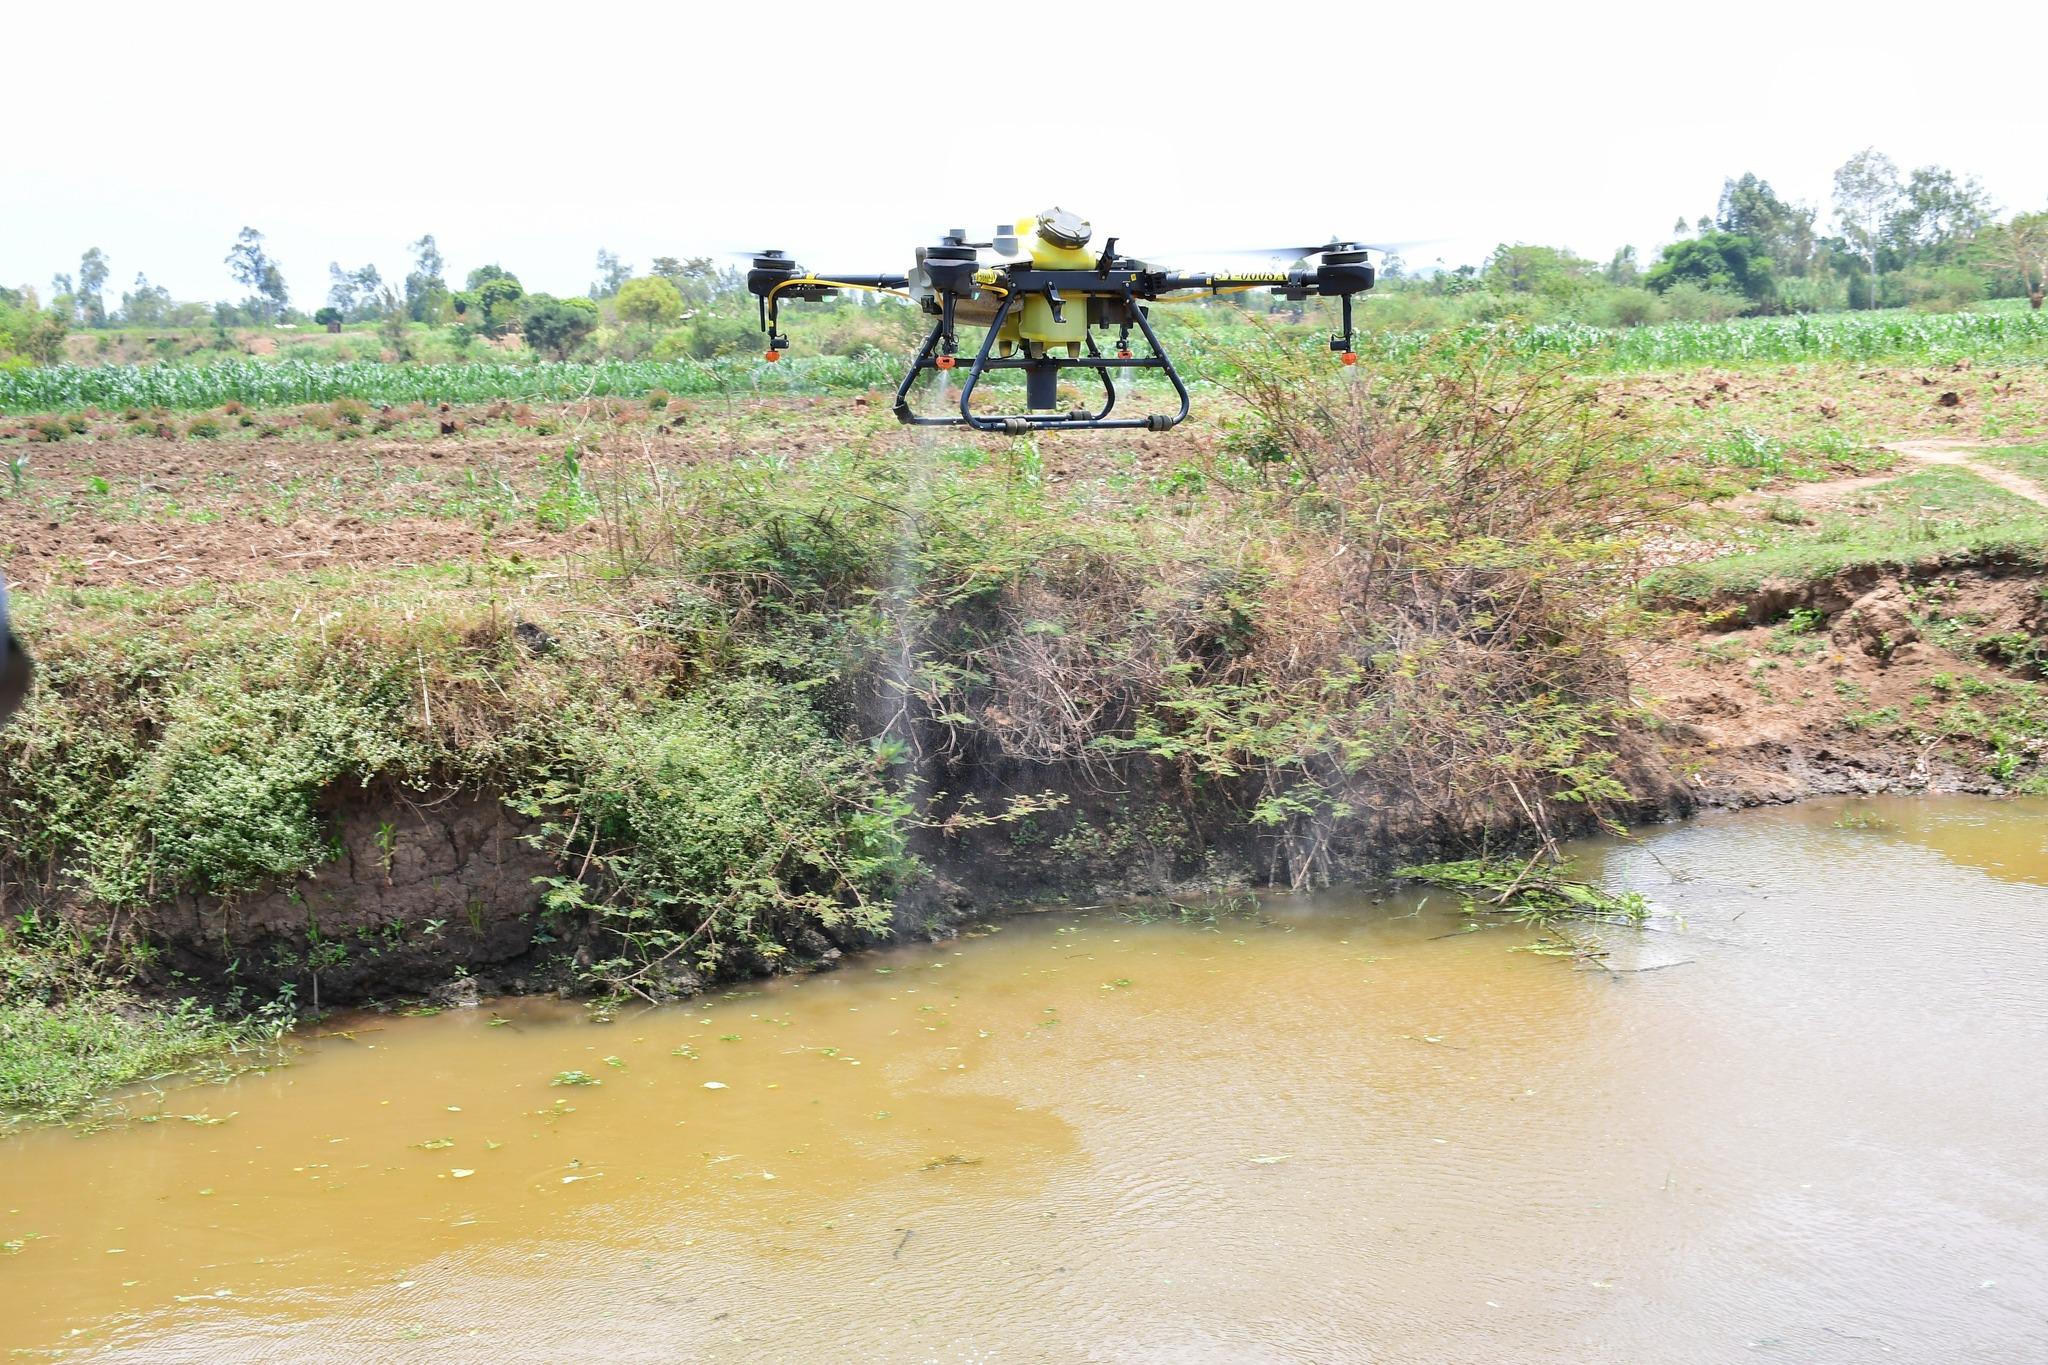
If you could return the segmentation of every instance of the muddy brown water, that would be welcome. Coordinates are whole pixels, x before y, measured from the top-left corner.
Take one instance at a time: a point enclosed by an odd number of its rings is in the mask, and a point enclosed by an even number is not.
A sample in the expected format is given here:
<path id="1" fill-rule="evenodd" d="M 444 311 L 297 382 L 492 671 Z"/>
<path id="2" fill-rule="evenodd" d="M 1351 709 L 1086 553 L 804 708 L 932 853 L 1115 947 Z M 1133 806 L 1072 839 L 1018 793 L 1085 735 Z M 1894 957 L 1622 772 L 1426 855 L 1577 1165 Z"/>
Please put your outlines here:
<path id="1" fill-rule="evenodd" d="M 1650 932 L 1614 931 L 1612 973 L 1525 951 L 1526 929 L 1464 931 L 1448 895 L 1336 896 L 1270 902 L 1261 922 L 1133 924 L 1102 910 L 1034 914 L 977 937 L 863 958 L 839 972 L 594 1023 L 572 1007 L 523 1001 L 423 1018 L 360 1016 L 274 1071 L 138 1103 L 164 1118 L 88 1136 L 41 1130 L 0 1145 L 1 1346 L 119 1360 L 714 1360 L 2037 1361 L 2048 1357 L 2048 803 L 1946 799 L 1837 802 L 1708 818 L 1586 848 L 1587 867 L 1656 901 Z M 572 1070 L 601 1084 L 551 1085 Z"/>

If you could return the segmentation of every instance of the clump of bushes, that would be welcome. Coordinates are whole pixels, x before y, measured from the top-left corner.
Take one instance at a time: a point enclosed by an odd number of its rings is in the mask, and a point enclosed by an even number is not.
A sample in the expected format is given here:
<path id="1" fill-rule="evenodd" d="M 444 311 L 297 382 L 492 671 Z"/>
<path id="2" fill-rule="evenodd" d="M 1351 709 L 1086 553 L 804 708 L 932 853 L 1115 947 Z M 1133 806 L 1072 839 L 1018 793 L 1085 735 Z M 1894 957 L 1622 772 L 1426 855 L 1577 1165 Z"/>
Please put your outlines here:
<path id="1" fill-rule="evenodd" d="M 619 930 L 620 954 L 598 970 L 615 985 L 630 985 L 648 962 L 684 958 L 707 973 L 772 966 L 807 929 L 877 935 L 888 927 L 895 891 L 916 867 L 905 849 L 906 805 L 886 790 L 873 754 L 832 736 L 798 695 L 764 682 L 741 679 L 720 683 L 638 715 L 573 726 L 560 775 L 527 796 L 528 813 L 548 818 L 545 836 L 569 862 L 581 856 L 601 878 L 558 878 L 546 901 L 554 913 L 590 914 Z"/>
<path id="2" fill-rule="evenodd" d="M 141 906 L 184 893 L 230 896 L 288 882 L 335 855 L 327 812 L 338 795 L 375 785 L 436 789 L 473 782 L 502 792 L 542 820 L 565 868 L 549 899 L 559 914 L 584 909 L 612 954 L 595 976 L 620 984 L 642 963 L 678 947 L 703 971 L 761 969 L 807 929 L 871 933 L 885 926 L 894 890 L 915 868 L 904 852 L 904 809 L 886 793 L 883 771 L 865 745 L 839 738 L 807 693 L 756 677 L 725 675 L 674 697 L 650 687 L 630 641 L 557 635 L 536 655 L 502 615 L 443 615 L 419 603 L 370 605 L 328 623 L 325 637 L 291 630 L 251 600 L 209 607 L 166 598 L 149 628 L 110 650 L 95 643 L 106 624 L 66 618 L 79 635 L 39 631 L 42 678 L 35 700 L 0 736 L 0 839 L 11 876 L 41 894 L 63 890 L 105 907 Z"/>
<path id="3" fill-rule="evenodd" d="M 223 433 L 223 428 L 219 420 L 209 415 L 203 415 L 186 423 L 185 434 L 190 439 L 218 439 Z"/>

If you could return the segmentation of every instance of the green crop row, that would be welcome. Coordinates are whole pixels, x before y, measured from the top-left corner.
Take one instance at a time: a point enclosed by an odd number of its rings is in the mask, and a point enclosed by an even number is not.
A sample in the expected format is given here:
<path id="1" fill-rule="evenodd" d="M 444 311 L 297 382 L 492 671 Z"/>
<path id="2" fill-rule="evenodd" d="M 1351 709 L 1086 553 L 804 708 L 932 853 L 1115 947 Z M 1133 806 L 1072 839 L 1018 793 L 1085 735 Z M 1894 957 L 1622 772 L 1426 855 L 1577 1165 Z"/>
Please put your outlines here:
<path id="1" fill-rule="evenodd" d="M 0 412 L 48 412 L 92 406 L 203 409 L 233 401 L 252 406 L 279 406 L 351 397 L 376 402 L 565 401 L 588 397 L 641 395 L 658 388 L 678 395 L 823 393 L 894 387 L 904 358 L 872 348 L 856 355 L 803 357 L 770 364 L 748 354 L 699 360 L 432 364 L 231 360 L 202 365 L 74 366 L 0 370 Z M 1614 371 L 1674 369 L 1705 365 L 1826 361 L 1946 364 L 1956 360 L 2048 356 L 2048 312 L 1826 314 L 1610 329 L 1576 323 L 1474 324 L 1453 332 L 1459 344 L 1498 344 L 1511 358 Z M 1232 339 L 1251 336 L 1250 327 L 1169 328 L 1176 361 L 1189 378 L 1215 378 Z M 1425 331 L 1361 334 L 1357 349 L 1369 358 L 1402 363 L 1444 338 Z"/>
<path id="2" fill-rule="evenodd" d="M 675 394 L 775 394 L 863 390 L 897 382 L 901 362 L 879 351 L 850 357 L 826 356 L 768 364 L 752 357 L 727 356 L 712 360 L 427 364 L 230 360 L 206 365 L 104 366 L 62 365 L 0 373 L 0 408 L 20 412 L 96 407 L 212 408 L 231 401 L 251 406 L 281 406 L 350 397 L 385 403 L 436 402 L 463 403 L 501 399 L 560 401 L 615 395 L 639 396 L 659 387 Z"/>
<path id="3" fill-rule="evenodd" d="M 1770 362 L 1903 360 L 1946 364 L 1963 358 L 2048 353 L 2048 312 L 1999 312 L 1932 314 L 1882 312 L 1807 315 L 1736 320 L 1722 323 L 1680 322 L 1617 330 L 1572 323 L 1544 324 L 1516 329 L 1511 343 L 1517 355 L 1590 360 L 1604 368 L 1623 370 L 1678 368 L 1696 365 Z"/>

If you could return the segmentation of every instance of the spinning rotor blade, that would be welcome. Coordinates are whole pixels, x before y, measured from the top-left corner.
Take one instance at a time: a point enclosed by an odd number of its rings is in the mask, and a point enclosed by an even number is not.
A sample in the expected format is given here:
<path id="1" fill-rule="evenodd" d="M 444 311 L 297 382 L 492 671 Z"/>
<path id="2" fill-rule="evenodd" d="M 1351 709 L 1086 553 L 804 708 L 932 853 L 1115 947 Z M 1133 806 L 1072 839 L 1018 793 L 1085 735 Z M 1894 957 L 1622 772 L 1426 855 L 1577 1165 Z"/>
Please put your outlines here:
<path id="1" fill-rule="evenodd" d="M 1318 244 L 1227 248 L 1185 251 L 1160 254 L 1176 261 L 1217 256 L 1247 256 L 1294 261 L 1304 261 L 1312 257 L 1340 250 L 1363 250 L 1384 254 L 1401 252 L 1428 245 L 1440 239 L 1420 239 L 1385 242 L 1364 242 L 1334 237 Z"/>

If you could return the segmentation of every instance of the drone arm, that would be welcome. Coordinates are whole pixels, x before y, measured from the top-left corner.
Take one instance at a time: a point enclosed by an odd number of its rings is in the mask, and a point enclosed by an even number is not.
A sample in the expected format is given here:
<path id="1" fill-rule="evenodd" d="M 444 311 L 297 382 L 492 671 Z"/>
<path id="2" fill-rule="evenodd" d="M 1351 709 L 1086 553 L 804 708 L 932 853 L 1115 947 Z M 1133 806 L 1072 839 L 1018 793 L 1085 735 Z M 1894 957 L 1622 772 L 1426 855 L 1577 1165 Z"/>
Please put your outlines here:
<path id="1" fill-rule="evenodd" d="M 761 329 L 769 335 L 768 361 L 780 359 L 780 348 L 787 345 L 787 338 L 779 332 L 779 308 L 782 291 L 793 289 L 798 291 L 795 297 L 814 301 L 821 300 L 829 290 L 844 289 L 876 293 L 907 299 L 907 278 L 900 275 L 835 275 L 827 277 L 807 273 L 799 275 L 793 274 L 773 284 L 760 294 Z"/>
<path id="2" fill-rule="evenodd" d="M 1294 300 L 1309 297 L 1336 297 L 1341 303 L 1342 329 L 1330 338 L 1330 349 L 1347 365 L 1355 363 L 1353 297 L 1372 289 L 1376 274 L 1361 251 L 1328 258 L 1316 268 L 1253 274 L 1165 272 L 1154 282 L 1154 293 L 1203 289 L 1212 295 L 1241 292 L 1266 286 Z"/>

